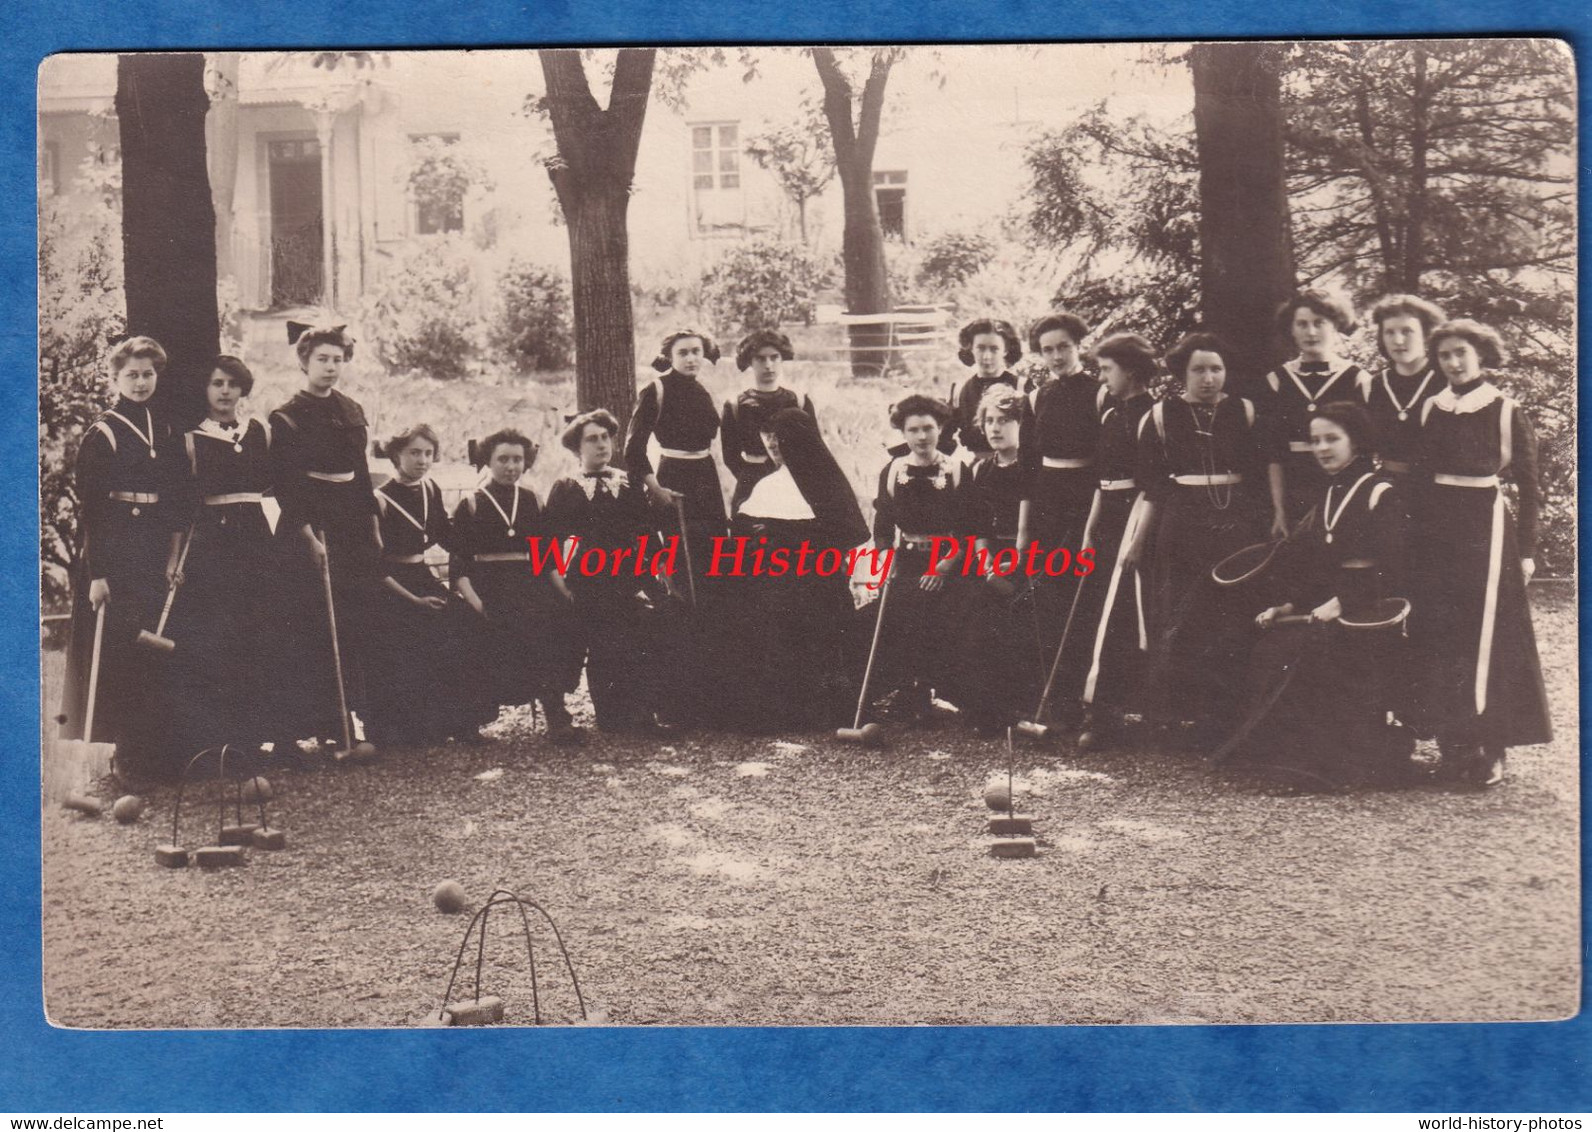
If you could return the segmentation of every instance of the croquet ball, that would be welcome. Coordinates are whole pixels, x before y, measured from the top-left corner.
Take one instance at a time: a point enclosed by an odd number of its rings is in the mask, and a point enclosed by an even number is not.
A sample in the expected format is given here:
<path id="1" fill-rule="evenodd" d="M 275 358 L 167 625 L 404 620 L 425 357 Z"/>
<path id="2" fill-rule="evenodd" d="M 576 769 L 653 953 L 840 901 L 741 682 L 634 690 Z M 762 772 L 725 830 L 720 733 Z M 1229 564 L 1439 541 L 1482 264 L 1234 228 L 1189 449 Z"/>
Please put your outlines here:
<path id="1" fill-rule="evenodd" d="M 448 914 L 455 914 L 464 910 L 467 903 L 466 894 L 461 884 L 454 880 L 447 880 L 437 885 L 433 892 L 433 902 L 438 911 Z"/>
<path id="2" fill-rule="evenodd" d="M 355 744 L 351 752 L 351 757 L 357 761 L 362 761 L 372 759 L 376 756 L 377 752 L 375 745 L 367 741 L 363 741 Z"/>
<path id="3" fill-rule="evenodd" d="M 984 801 L 990 810 L 1003 811 L 1009 809 L 1011 805 L 1011 792 L 1006 782 L 996 782 L 987 786 L 984 792 Z"/>
<path id="4" fill-rule="evenodd" d="M 140 797 L 133 795 L 126 795 L 117 799 L 112 808 L 112 815 L 119 824 L 130 824 L 137 821 L 141 815 L 144 803 Z"/>
<path id="5" fill-rule="evenodd" d="M 249 802 L 272 800 L 273 792 L 271 785 L 265 777 L 254 777 L 242 783 L 241 790 L 242 800 Z"/>

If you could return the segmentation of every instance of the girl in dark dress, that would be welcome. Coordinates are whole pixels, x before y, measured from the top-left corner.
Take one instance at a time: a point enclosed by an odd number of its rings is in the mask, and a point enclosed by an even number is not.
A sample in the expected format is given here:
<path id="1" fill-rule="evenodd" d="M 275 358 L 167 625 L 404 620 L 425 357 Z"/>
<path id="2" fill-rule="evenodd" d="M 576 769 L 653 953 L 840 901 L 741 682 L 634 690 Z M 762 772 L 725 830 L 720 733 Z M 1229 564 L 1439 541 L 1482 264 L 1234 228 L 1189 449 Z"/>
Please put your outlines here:
<path id="1" fill-rule="evenodd" d="M 1013 326 L 1005 320 L 982 318 L 969 323 L 960 330 L 958 360 L 974 371 L 952 394 L 954 414 L 939 443 L 939 450 L 947 454 L 956 450 L 958 444 L 972 457 L 984 455 L 991 450 L 977 423 L 978 408 L 988 390 L 994 385 L 1003 384 L 1018 390 L 1019 382 L 1009 369 L 1023 357 L 1022 345 Z"/>
<path id="2" fill-rule="evenodd" d="M 1505 351 L 1495 330 L 1465 318 L 1438 326 L 1428 344 L 1449 384 L 1425 405 L 1418 466 L 1431 480 L 1418 516 L 1422 575 L 1416 634 L 1426 672 L 1424 708 L 1440 743 L 1443 773 L 1487 787 L 1503 781 L 1506 748 L 1550 741 L 1551 725 L 1525 586 L 1533 573 L 1540 497 L 1535 429 L 1523 409 L 1487 380 L 1486 370 L 1503 365 Z M 1518 488 L 1519 520 L 1512 514 L 1498 481 L 1510 477 Z"/>
<path id="3" fill-rule="evenodd" d="M 1022 458 L 1021 438 L 1025 399 L 1019 391 L 996 385 L 986 392 L 977 419 L 991 452 L 974 464 L 970 471 L 968 510 L 980 565 L 985 567 L 982 585 L 968 587 L 970 616 L 964 618 L 965 712 L 971 727 L 987 735 L 1014 724 L 1036 701 L 1046 665 L 1032 583 L 1024 574 L 1002 576 L 997 567 L 1002 551 L 1010 561 L 1013 550 L 1021 554 L 1030 540 L 1023 524 L 1032 478 Z"/>
<path id="4" fill-rule="evenodd" d="M 367 734 L 378 743 L 432 744 L 451 737 L 473 741 L 479 727 L 495 718 L 498 706 L 481 695 L 474 673 L 480 649 L 478 620 L 463 602 L 452 600 L 448 589 L 424 558 L 433 545 L 452 550 L 455 542 L 440 487 L 427 477 L 440 447 L 437 435 L 428 425 L 420 424 L 390 439 L 381 447 L 397 473 L 375 490 L 382 544 L 382 578 L 370 601 L 370 640 L 366 663 Z"/>
<path id="5" fill-rule="evenodd" d="M 1097 488 L 1081 543 L 1095 550 L 1095 566 L 1078 605 L 1073 631 L 1079 645 L 1075 654 L 1071 642 L 1057 683 L 1076 691 L 1084 709 L 1083 728 L 1077 743 L 1084 749 L 1108 746 L 1121 723 L 1124 712 L 1134 707 L 1148 642 L 1145 582 L 1138 567 L 1123 562 L 1123 550 L 1132 543 L 1143 514 L 1143 492 L 1137 479 L 1137 438 L 1141 422 L 1154 403 L 1148 388 L 1159 370 L 1151 344 L 1136 334 L 1119 334 L 1104 340 L 1094 351 L 1108 398 L 1101 416 L 1096 471 Z"/>
<path id="6" fill-rule="evenodd" d="M 775 469 L 761 438 L 764 427 L 774 414 L 786 408 L 798 408 L 817 419 L 811 399 L 797 394 L 780 384 L 781 362 L 793 360 L 794 353 L 788 337 L 777 330 L 756 331 L 742 339 L 736 350 L 736 366 L 742 372 L 753 370 L 755 384 L 724 404 L 722 413 L 721 444 L 726 466 L 737 480 L 729 508 L 733 517 L 756 483 Z"/>
<path id="7" fill-rule="evenodd" d="M 618 733 L 654 733 L 657 729 L 652 710 L 652 684 L 646 677 L 654 625 L 651 579 L 639 579 L 627 562 L 618 572 L 586 574 L 576 568 L 554 582 L 562 599 L 573 607 L 573 628 L 567 660 L 577 675 L 583 662 L 598 729 Z M 610 557 L 617 551 L 637 551 L 639 539 L 652 528 L 644 487 L 610 464 L 616 452 L 619 425 L 608 410 L 598 409 L 575 417 L 564 431 L 560 442 L 580 461 L 580 471 L 555 481 L 549 492 L 545 520 L 547 537 L 565 541 L 574 560 L 595 551 Z"/>
<path id="8" fill-rule="evenodd" d="M 1076 552 L 1095 492 L 1097 479 L 1095 467 L 1104 389 L 1083 367 L 1079 348 L 1088 331 L 1083 320 L 1066 311 L 1045 316 L 1033 325 L 1029 335 L 1030 348 L 1043 357 L 1052 375 L 1030 393 L 1033 419 L 1032 439 L 1024 437 L 1024 461 L 1035 470 L 1033 534 L 1047 550 L 1064 546 Z"/>
<path id="9" fill-rule="evenodd" d="M 1209 743 L 1230 729 L 1236 717 L 1240 661 L 1247 650 L 1247 615 L 1209 579 L 1212 565 L 1261 537 L 1268 525 L 1263 485 L 1268 481 L 1270 448 L 1257 425 L 1254 407 L 1247 399 L 1225 395 L 1227 347 L 1216 335 L 1194 331 L 1167 355 L 1168 369 L 1185 384 L 1184 395 L 1157 402 L 1141 420 L 1138 432 L 1138 483 L 1145 494 L 1138 528 L 1123 555 L 1124 570 L 1144 566 L 1149 578 L 1151 663 L 1146 694 L 1146 714 L 1168 723 L 1194 723 L 1193 742 Z M 1284 522 L 1279 511 L 1271 515 L 1273 530 Z"/>
<path id="10" fill-rule="evenodd" d="M 354 342 L 343 326 L 315 327 L 289 321 L 287 329 L 305 379 L 305 387 L 269 416 L 272 487 L 281 508 L 275 531 L 277 569 L 271 599 L 285 652 L 276 697 L 276 734 L 282 739 L 311 737 L 340 738 L 342 730 L 322 569 L 329 565 L 344 689 L 351 711 L 362 706 L 361 664 L 369 599 L 381 569 L 377 509 L 367 462 L 368 430 L 362 406 L 334 388 L 353 353 Z"/>
<path id="11" fill-rule="evenodd" d="M 1310 424 L 1312 447 L 1329 485 L 1318 503 L 1320 522 L 1289 545 L 1274 569 L 1289 599 L 1262 611 L 1254 621 L 1265 632 L 1251 656 L 1249 685 L 1257 700 L 1244 724 L 1251 730 L 1232 752 L 1238 759 L 1287 774 L 1293 785 L 1328 788 L 1398 783 L 1408 777 L 1412 739 L 1388 719 L 1391 710 L 1407 701 L 1408 661 L 1402 623 L 1377 630 L 1343 628 L 1339 618 L 1364 619 L 1368 607 L 1379 599 L 1404 596 L 1406 515 L 1394 481 L 1373 466 L 1372 424 L 1364 408 L 1346 401 L 1320 406 Z M 1278 626 L 1278 617 L 1308 612 L 1308 626 Z"/>
<path id="12" fill-rule="evenodd" d="M 876 695 L 898 688 L 897 704 L 920 716 L 928 713 L 934 691 L 954 701 L 961 696 L 956 624 L 962 593 L 960 552 L 943 557 L 928 574 L 935 537 L 956 539 L 970 532 L 963 464 L 939 451 L 940 431 L 952 418 L 951 407 L 936 399 L 915 393 L 892 407 L 891 424 L 905 436 L 910 451 L 889 461 L 880 472 L 873 522 L 874 545 L 881 550 L 895 547 L 893 579 L 876 661 Z"/>
<path id="13" fill-rule="evenodd" d="M 704 361 L 715 364 L 721 355 L 710 337 L 693 330 L 679 330 L 666 337 L 652 366 L 664 376 L 641 391 L 625 448 L 625 460 L 630 478 L 645 485 L 653 502 L 667 511 L 669 530 L 675 529 L 675 499 L 682 499 L 695 572 L 699 580 L 703 564 L 694 560 L 709 553 L 712 538 L 725 534 L 727 523 L 717 467 L 710 446 L 721 425 L 710 395 L 697 379 Z M 648 441 L 656 434 L 662 455 L 655 472 L 648 453 Z"/>
<path id="14" fill-rule="evenodd" d="M 271 485 L 271 434 L 264 421 L 239 415 L 239 402 L 253 391 L 254 376 L 240 359 L 225 355 L 215 359 L 206 387 L 207 419 L 178 437 L 172 459 L 174 519 L 192 534 L 166 634 L 177 646 L 165 662 L 175 723 L 168 755 L 176 769 L 199 751 L 224 744 L 254 746 L 272 737 L 272 689 L 280 678 L 275 666 L 276 611 L 270 601 L 273 568 L 272 535 L 261 501 Z M 179 571 L 180 539 L 168 559 L 168 573 Z"/>
<path id="15" fill-rule="evenodd" d="M 825 576 L 817 567 L 844 561 L 844 554 L 869 536 L 852 488 L 822 439 L 816 423 L 806 411 L 787 407 L 766 421 L 763 441 L 776 469 L 757 483 L 740 510 L 732 533 L 771 555 L 784 551 L 798 562 L 804 542 L 815 555 L 813 571 L 802 577 L 794 569 L 780 576 L 756 575 L 733 579 L 735 629 L 725 642 L 726 675 L 722 692 L 731 705 L 727 717 L 744 729 L 758 732 L 835 726 L 847 718 L 856 688 L 847 632 L 854 616 L 847 571 L 836 567 Z"/>
<path id="16" fill-rule="evenodd" d="M 1378 301 L 1370 315 L 1377 332 L 1378 348 L 1389 365 L 1366 384 L 1366 403 L 1378 440 L 1380 470 L 1398 477 L 1409 476 L 1418 450 L 1424 405 L 1447 384 L 1428 356 L 1427 341 L 1432 331 L 1447 318 L 1440 308 L 1413 295 L 1393 294 Z M 1405 490 L 1407 508 L 1413 502 Z M 1407 487 L 1413 481 L 1401 480 Z"/>
<path id="17" fill-rule="evenodd" d="M 1318 406 L 1330 401 L 1365 397 L 1368 376 L 1357 366 L 1341 358 L 1342 336 L 1352 333 L 1356 324 L 1353 310 L 1344 300 L 1324 290 L 1308 289 L 1294 294 L 1279 307 L 1276 318 L 1278 333 L 1293 344 L 1299 355 L 1267 374 L 1260 408 L 1277 447 L 1282 470 L 1281 481 L 1272 485 L 1273 495 L 1282 500 L 1284 523 L 1273 528 L 1274 538 L 1287 534 L 1285 523 L 1296 523 L 1319 501 L 1326 482 L 1311 452 L 1309 421 Z"/>
<path id="18" fill-rule="evenodd" d="M 150 337 L 132 337 L 113 347 L 106 361 L 118 399 L 85 433 L 76 457 L 75 478 L 82 540 L 73 578 L 73 603 L 61 724 L 61 737 L 117 744 L 118 771 L 153 773 L 161 713 L 149 701 L 155 690 L 145 678 L 149 665 L 135 645 L 139 631 L 154 626 L 169 581 L 164 569 L 173 540 L 181 535 L 169 507 L 169 427 L 150 406 L 167 358 L 163 348 Z M 84 734 L 97 616 L 103 605 L 105 616 L 92 736 Z"/>
<path id="19" fill-rule="evenodd" d="M 525 435 L 507 428 L 490 435 L 472 449 L 472 463 L 489 471 L 489 481 L 462 500 L 453 515 L 454 538 L 449 575 L 462 598 L 483 621 L 481 654 L 475 667 L 485 701 L 495 706 L 514 706 L 540 700 L 551 740 L 562 745 L 582 741 L 563 699 L 578 683 L 579 669 L 570 665 L 574 635 L 566 600 L 559 595 L 551 578 L 531 570 L 526 538 L 545 539 L 548 534 L 539 501 L 533 491 L 518 484 L 539 450 Z"/>

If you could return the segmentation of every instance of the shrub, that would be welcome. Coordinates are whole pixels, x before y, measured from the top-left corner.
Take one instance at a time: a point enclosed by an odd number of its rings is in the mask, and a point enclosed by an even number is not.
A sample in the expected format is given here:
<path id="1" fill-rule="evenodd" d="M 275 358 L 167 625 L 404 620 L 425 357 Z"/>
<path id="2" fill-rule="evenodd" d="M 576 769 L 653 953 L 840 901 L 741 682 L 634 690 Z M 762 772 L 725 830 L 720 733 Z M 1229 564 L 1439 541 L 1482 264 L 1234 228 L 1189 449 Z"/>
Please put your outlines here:
<path id="1" fill-rule="evenodd" d="M 715 327 L 727 337 L 796 322 L 810 325 L 815 313 L 816 292 L 828 284 L 828 274 L 802 246 L 771 239 L 759 239 L 735 246 L 704 274 L 701 285 L 703 304 Z"/>
<path id="2" fill-rule="evenodd" d="M 916 276 L 917 285 L 928 293 L 942 296 L 961 287 L 984 267 L 996 254 L 996 242 L 978 233 L 950 231 L 936 236 L 924 245 Z"/>
<path id="3" fill-rule="evenodd" d="M 561 272 L 516 258 L 498 277 L 497 302 L 489 332 L 490 345 L 512 366 L 522 370 L 548 371 L 566 368 L 572 360 L 573 346 L 572 309 L 568 282 Z"/>
<path id="4" fill-rule="evenodd" d="M 475 270 L 462 240 L 455 236 L 431 236 L 412 242 L 365 292 L 360 309 L 361 329 L 380 360 L 391 372 L 414 372 L 440 379 L 457 379 L 467 375 L 480 352 L 482 335 Z"/>
<path id="5" fill-rule="evenodd" d="M 102 360 L 110 339 L 124 331 L 119 164 L 97 164 L 91 155 L 69 197 L 44 198 L 39 213 L 39 434 L 41 600 L 46 610 L 64 610 L 68 596 L 68 580 L 78 555 L 78 504 L 73 485 L 73 464 L 84 432 L 110 400 L 108 378 Z"/>

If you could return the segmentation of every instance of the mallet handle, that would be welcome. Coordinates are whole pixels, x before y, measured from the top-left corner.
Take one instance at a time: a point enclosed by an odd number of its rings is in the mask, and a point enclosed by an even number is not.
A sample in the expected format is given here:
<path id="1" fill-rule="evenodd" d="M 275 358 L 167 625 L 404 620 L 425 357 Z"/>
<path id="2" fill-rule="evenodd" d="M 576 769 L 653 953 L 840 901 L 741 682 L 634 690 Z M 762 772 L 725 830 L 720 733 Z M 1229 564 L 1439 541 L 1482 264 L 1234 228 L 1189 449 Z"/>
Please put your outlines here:
<path id="1" fill-rule="evenodd" d="M 854 720 L 853 730 L 859 730 L 867 699 L 867 695 L 884 621 L 885 608 L 895 573 L 894 555 L 891 556 L 890 570 L 885 577 L 880 596 L 875 626 L 868 656 Z M 898 548 L 900 543 L 900 534 L 898 530 L 893 547 Z"/>
<path id="2" fill-rule="evenodd" d="M 170 582 L 162 610 L 154 631 L 154 636 L 162 637 L 179 586 L 182 573 L 193 537 L 194 528 L 191 523 L 180 548 L 176 571 L 177 577 Z"/>
<path id="3" fill-rule="evenodd" d="M 1034 716 L 1034 723 L 1043 723 L 1044 717 L 1064 653 L 1065 648 L 1084 587 L 1089 579 L 1088 574 L 1078 580 L 1074 597 L 1070 605 L 1058 646 Z"/>
<path id="4" fill-rule="evenodd" d="M 689 600 L 694 610 L 697 603 L 694 581 L 694 567 L 690 539 L 687 530 L 683 497 L 677 493 L 674 498 L 674 503 L 678 525 L 685 553 L 687 572 Z"/>
<path id="5" fill-rule="evenodd" d="M 326 545 L 327 539 L 322 535 L 323 552 L 320 565 L 327 610 L 337 695 L 344 740 L 344 752 L 351 752 L 353 747 L 351 723 L 347 704 L 336 624 L 332 579 L 329 562 L 329 549 Z"/>
<path id="6" fill-rule="evenodd" d="M 109 597 L 101 604 L 96 612 L 95 631 L 92 649 L 90 675 L 83 736 L 85 742 L 92 742 L 100 667 L 102 640 Z"/>

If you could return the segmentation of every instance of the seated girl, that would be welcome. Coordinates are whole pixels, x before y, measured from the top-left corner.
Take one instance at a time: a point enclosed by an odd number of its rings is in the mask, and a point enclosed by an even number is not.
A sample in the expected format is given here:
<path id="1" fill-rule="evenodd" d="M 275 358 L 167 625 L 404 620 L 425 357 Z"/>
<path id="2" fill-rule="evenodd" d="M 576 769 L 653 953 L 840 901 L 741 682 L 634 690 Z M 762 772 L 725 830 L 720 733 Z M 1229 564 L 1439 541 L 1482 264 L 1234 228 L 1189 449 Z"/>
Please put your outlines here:
<path id="1" fill-rule="evenodd" d="M 781 365 L 795 356 L 788 336 L 773 330 L 761 330 L 744 337 L 736 349 L 736 366 L 742 372 L 752 369 L 755 383 L 722 407 L 721 443 L 725 464 L 737 481 L 731 500 L 731 515 L 735 514 L 757 482 L 773 471 L 775 466 L 761 439 L 765 426 L 774 414 L 786 408 L 798 408 L 816 419 L 811 398 L 797 394 L 781 384 Z"/>

